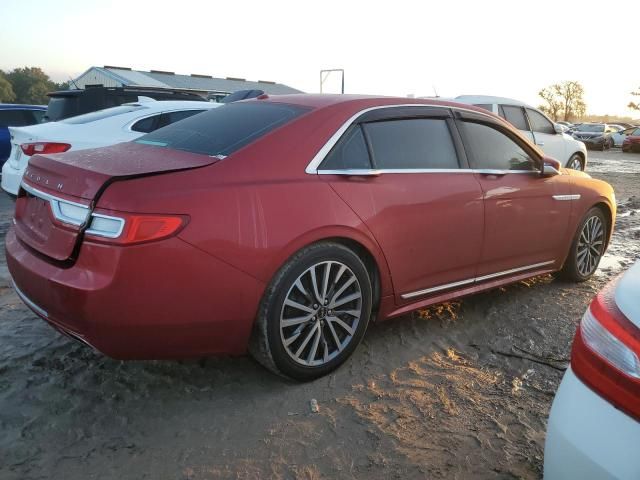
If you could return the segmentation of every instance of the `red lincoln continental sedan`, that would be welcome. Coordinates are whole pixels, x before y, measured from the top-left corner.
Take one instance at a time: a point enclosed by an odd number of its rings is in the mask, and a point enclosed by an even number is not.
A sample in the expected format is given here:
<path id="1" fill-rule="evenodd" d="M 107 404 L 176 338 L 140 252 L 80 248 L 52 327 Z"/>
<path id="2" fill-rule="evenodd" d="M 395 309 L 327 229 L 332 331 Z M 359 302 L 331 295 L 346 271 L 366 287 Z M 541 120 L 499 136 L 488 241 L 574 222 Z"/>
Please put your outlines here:
<path id="1" fill-rule="evenodd" d="M 117 359 L 140 359 L 250 353 L 274 372 L 302 380 L 323 376 L 344 362 L 359 344 L 371 317 L 384 320 L 424 306 L 556 270 L 569 279 L 583 281 L 593 274 L 611 236 L 617 210 L 612 187 L 581 172 L 561 169 L 557 161 L 547 158 L 508 123 L 486 111 L 469 106 L 431 100 L 345 96 L 302 95 L 263 97 L 231 104 L 203 113 L 126 143 L 107 148 L 32 157 L 16 202 L 15 224 L 6 237 L 7 262 L 20 297 L 38 315 L 63 332 Z"/>

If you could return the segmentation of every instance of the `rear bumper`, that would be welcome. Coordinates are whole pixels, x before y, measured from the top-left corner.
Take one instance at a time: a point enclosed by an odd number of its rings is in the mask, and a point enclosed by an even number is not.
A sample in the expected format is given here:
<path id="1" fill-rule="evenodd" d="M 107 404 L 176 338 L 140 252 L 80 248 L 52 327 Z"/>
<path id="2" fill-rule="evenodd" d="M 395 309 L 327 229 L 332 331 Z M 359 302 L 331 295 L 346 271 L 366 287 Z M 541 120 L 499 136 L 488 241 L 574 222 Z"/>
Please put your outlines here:
<path id="1" fill-rule="evenodd" d="M 19 295 L 34 312 L 58 329 L 112 357 L 120 359 L 152 359 L 189 357 L 218 354 L 241 354 L 245 351 L 264 286 L 261 282 L 176 238 L 129 247 L 115 247 L 84 241 L 74 266 L 64 268 L 42 258 L 20 242 L 11 228 L 6 237 L 6 254 L 8 266 Z"/>
<path id="2" fill-rule="evenodd" d="M 590 389 L 569 369 L 565 374 L 553 403 L 548 424 L 544 460 L 544 480 L 569 479 L 594 480 L 615 479 L 640 479 L 640 457 L 637 451 L 640 440 L 640 423 L 618 410 Z"/>
<path id="3" fill-rule="evenodd" d="M 15 197 L 18 193 L 24 172 L 25 169 L 16 168 L 12 167 L 9 161 L 7 160 L 2 167 L 2 178 L 0 184 L 3 190 Z"/>

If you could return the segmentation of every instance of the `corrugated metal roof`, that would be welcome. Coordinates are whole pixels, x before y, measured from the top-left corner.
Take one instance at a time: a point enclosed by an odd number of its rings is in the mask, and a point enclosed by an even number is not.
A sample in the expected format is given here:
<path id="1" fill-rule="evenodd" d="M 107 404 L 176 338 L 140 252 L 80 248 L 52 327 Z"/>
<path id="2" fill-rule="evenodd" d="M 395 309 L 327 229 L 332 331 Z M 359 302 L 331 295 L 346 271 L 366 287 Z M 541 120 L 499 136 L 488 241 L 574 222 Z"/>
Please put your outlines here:
<path id="1" fill-rule="evenodd" d="M 204 75 L 184 75 L 167 72 L 153 71 L 148 72 L 116 67 L 104 66 L 106 67 L 93 67 L 79 77 L 79 79 L 92 71 L 117 78 L 125 86 L 136 85 L 140 86 L 163 87 L 199 90 L 213 92 L 226 92 L 230 93 L 238 90 L 253 89 L 262 90 L 269 94 L 282 94 L 303 93 L 299 90 L 279 83 L 264 81 L 251 81 L 235 78 L 217 78 Z"/>

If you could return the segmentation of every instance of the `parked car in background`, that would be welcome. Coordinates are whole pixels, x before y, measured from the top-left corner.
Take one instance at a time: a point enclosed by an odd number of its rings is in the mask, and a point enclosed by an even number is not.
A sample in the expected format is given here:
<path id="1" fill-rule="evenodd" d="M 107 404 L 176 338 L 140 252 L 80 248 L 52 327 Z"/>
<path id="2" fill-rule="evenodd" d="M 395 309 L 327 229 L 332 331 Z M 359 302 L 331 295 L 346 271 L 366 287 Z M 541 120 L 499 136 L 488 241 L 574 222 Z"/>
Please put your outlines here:
<path id="1" fill-rule="evenodd" d="M 9 131 L 9 127 L 19 127 L 32 125 L 41 123 L 46 110 L 45 106 L 31 105 L 7 104 L 0 104 L 0 166 L 4 164 L 10 153 L 11 149 L 11 145 Z"/>
<path id="2" fill-rule="evenodd" d="M 640 261 L 632 268 L 605 287 L 595 298 L 583 317 L 574 340 L 571 358 L 571 366 L 566 372 L 552 405 L 547 431 L 544 460 L 544 480 L 574 479 L 589 480 L 615 479 L 632 480 L 640 479 L 640 457 L 638 453 L 640 438 L 640 301 Z"/>
<path id="3" fill-rule="evenodd" d="M 11 195 L 17 195 L 23 175 L 30 157 L 36 154 L 47 154 L 100 147 L 133 140 L 147 133 L 220 105 L 212 102 L 174 101 L 159 101 L 150 100 L 143 102 L 127 104 L 70 118 L 57 122 L 50 122 L 23 128 L 10 128 L 12 148 L 11 156 L 2 169 L 1 188 Z"/>
<path id="4" fill-rule="evenodd" d="M 363 337 L 373 311 L 382 320 L 461 296 L 558 270 L 567 280 L 582 281 L 593 275 L 609 241 L 617 213 L 612 187 L 579 171 L 562 169 L 508 122 L 481 109 L 456 103 L 399 98 L 334 95 L 288 95 L 231 103 L 152 132 L 132 142 L 96 150 L 55 155 L 39 154 L 31 159 L 16 202 L 15 224 L 6 236 L 7 264 L 20 296 L 33 311 L 60 330 L 116 358 L 169 358 L 250 352 L 270 370 L 304 381 L 332 372 L 349 357 Z"/>
<path id="5" fill-rule="evenodd" d="M 572 132 L 573 137 L 578 140 L 583 141 L 588 148 L 595 149 L 603 151 L 613 147 L 615 143 L 611 135 L 619 130 L 607 124 L 601 123 L 583 123 L 575 128 Z"/>
<path id="6" fill-rule="evenodd" d="M 584 170 L 587 162 L 587 152 L 584 144 L 564 133 L 564 128 L 555 124 L 541 111 L 522 102 L 508 98 L 489 96 L 478 96 L 465 95 L 456 97 L 453 101 L 474 105 L 485 109 L 505 119 L 526 135 L 529 140 L 537 145 L 548 155 L 560 161 L 563 166 L 577 170 Z"/>
<path id="7" fill-rule="evenodd" d="M 143 97 L 158 100 L 189 101 L 206 101 L 204 97 L 198 93 L 186 90 L 151 87 L 109 87 L 97 86 L 84 89 L 77 89 L 52 92 L 48 94 L 50 98 L 44 121 L 59 121 L 67 118 L 108 108 L 138 101 Z"/>
<path id="8" fill-rule="evenodd" d="M 568 129 L 572 127 L 573 125 L 572 123 L 565 121 L 560 121 L 556 122 L 556 123 L 564 126 L 568 128 Z"/>
<path id="9" fill-rule="evenodd" d="M 616 122 L 616 125 L 618 125 L 624 128 L 624 129 L 633 128 L 631 127 L 636 127 L 639 125 L 634 125 L 630 123 L 624 122 Z"/>
<path id="10" fill-rule="evenodd" d="M 635 128 L 627 130 L 623 141 L 622 148 L 622 152 L 640 152 L 640 127 Z"/>
<path id="11" fill-rule="evenodd" d="M 637 136 L 640 132 L 640 127 L 632 127 L 611 134 L 612 140 L 613 138 L 614 146 L 618 147 L 622 146 L 627 135 L 633 135 L 636 131 Z"/>

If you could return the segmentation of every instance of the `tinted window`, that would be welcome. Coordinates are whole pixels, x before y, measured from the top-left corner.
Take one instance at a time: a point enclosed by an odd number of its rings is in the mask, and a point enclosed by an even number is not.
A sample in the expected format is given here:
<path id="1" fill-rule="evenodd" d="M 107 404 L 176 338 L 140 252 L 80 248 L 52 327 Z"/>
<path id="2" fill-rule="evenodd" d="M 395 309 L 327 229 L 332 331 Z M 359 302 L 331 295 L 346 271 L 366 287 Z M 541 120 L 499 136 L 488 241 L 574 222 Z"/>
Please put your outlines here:
<path id="1" fill-rule="evenodd" d="M 131 126 L 131 130 L 137 132 L 148 133 L 158 128 L 159 120 L 161 114 L 150 116 L 151 117 L 144 118 L 138 121 Z"/>
<path id="2" fill-rule="evenodd" d="M 13 126 L 17 127 L 24 126 L 32 124 L 30 121 L 30 116 L 28 116 L 28 112 L 24 112 L 23 110 L 13 109 L 9 109 L 5 110 L 0 110 L 0 126 Z"/>
<path id="3" fill-rule="evenodd" d="M 46 111 L 42 110 L 33 110 L 29 112 L 33 115 L 34 119 L 34 124 L 38 124 L 43 122 Z"/>
<path id="4" fill-rule="evenodd" d="M 183 120 L 192 116 L 199 113 L 201 113 L 205 110 L 186 110 L 184 111 L 177 111 L 164 113 L 161 118 L 160 126 L 162 127 Z"/>
<path id="5" fill-rule="evenodd" d="M 536 111 L 531 109 L 527 109 L 527 113 L 529 117 L 531 123 L 532 129 L 535 132 L 549 134 L 555 134 L 555 129 L 553 125 L 545 116 L 540 113 Z"/>
<path id="6" fill-rule="evenodd" d="M 71 124 L 83 124 L 115 116 L 124 114 L 138 110 L 146 109 L 144 106 L 135 104 L 136 105 L 123 105 L 80 115 L 63 120 L 62 123 Z"/>
<path id="7" fill-rule="evenodd" d="M 373 161 L 376 168 L 385 169 L 453 169 L 458 168 L 457 157 L 452 138 L 446 121 L 441 119 L 408 119 L 376 122 L 365 124 L 363 127 L 371 143 Z"/>
<path id="8" fill-rule="evenodd" d="M 467 146 L 467 150 L 470 154 L 473 160 L 473 168 L 484 169 L 511 170 L 537 170 L 536 164 L 532 159 L 520 146 L 507 136 L 501 132 L 491 127 L 481 124 L 469 122 L 464 122 L 463 125 Z"/>
<path id="9" fill-rule="evenodd" d="M 72 116 L 78 114 L 78 103 L 79 101 L 77 96 L 61 96 L 59 97 L 51 97 L 47 109 L 45 120 L 50 121 L 58 121 Z"/>
<path id="10" fill-rule="evenodd" d="M 493 112 L 493 106 L 490 104 L 475 104 L 474 106 L 481 108 L 482 108 L 491 112 Z"/>
<path id="11" fill-rule="evenodd" d="M 502 107 L 503 114 L 505 119 L 509 122 L 515 127 L 520 130 L 529 130 L 529 128 L 525 118 L 523 109 L 521 107 L 504 105 Z"/>
<path id="12" fill-rule="evenodd" d="M 369 155 L 361 127 L 358 125 L 349 130 L 341 139 L 328 155 L 323 162 L 320 169 L 325 170 L 358 169 L 367 169 L 371 168 Z"/>
<path id="13" fill-rule="evenodd" d="M 309 109 L 293 105 L 255 101 L 247 103 L 231 103 L 191 117 L 163 128 L 139 138 L 136 142 L 213 156 L 218 155 L 229 155 L 239 149 L 253 142 L 264 135 L 296 118 Z"/>

